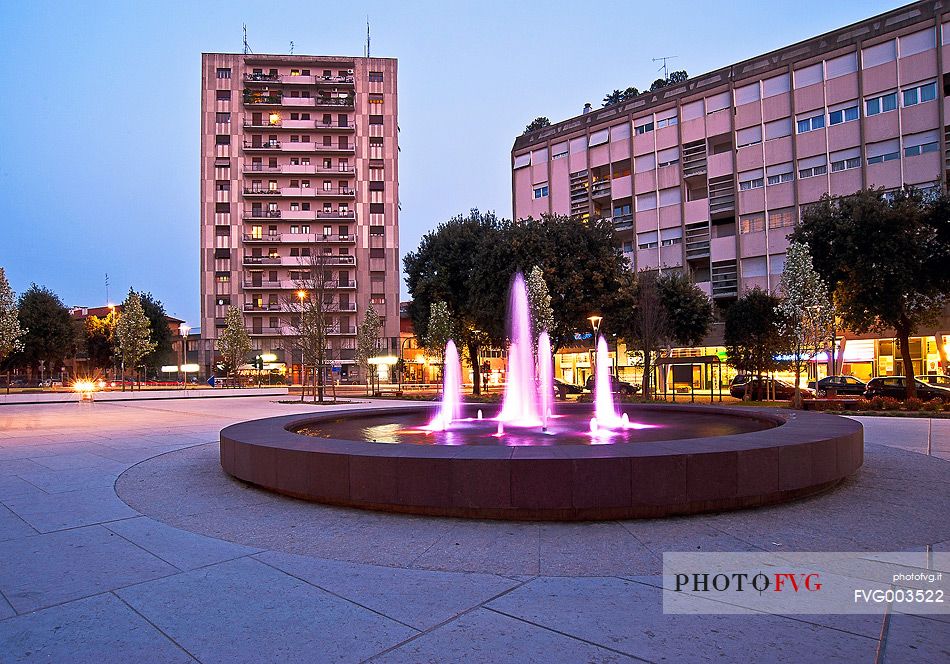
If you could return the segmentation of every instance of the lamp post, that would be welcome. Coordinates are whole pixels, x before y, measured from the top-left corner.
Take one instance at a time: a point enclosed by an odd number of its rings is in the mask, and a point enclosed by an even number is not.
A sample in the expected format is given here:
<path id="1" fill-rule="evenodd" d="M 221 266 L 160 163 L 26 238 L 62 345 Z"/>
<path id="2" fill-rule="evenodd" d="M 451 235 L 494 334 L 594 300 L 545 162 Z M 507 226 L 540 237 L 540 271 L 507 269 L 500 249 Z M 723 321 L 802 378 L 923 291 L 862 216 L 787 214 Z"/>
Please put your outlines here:
<path id="1" fill-rule="evenodd" d="M 301 402 L 305 401 L 304 400 L 306 388 L 306 373 L 305 360 L 303 352 L 303 347 L 301 344 Z M 299 301 L 301 309 L 301 328 L 302 330 L 304 303 L 307 297 L 307 290 L 301 289 L 296 292 L 296 295 Z"/>
<path id="2" fill-rule="evenodd" d="M 599 332 L 603 318 L 602 316 L 595 314 L 588 317 L 592 327 L 593 333 L 593 339 L 591 355 L 591 374 L 596 382 L 596 356 Z"/>
<path id="3" fill-rule="evenodd" d="M 179 325 L 179 331 L 181 338 L 181 362 L 179 366 L 179 380 L 182 376 L 182 366 L 187 363 L 187 350 L 186 346 L 188 333 L 191 328 L 184 322 Z M 184 389 L 187 389 L 187 371 L 184 375 L 183 385 Z"/>

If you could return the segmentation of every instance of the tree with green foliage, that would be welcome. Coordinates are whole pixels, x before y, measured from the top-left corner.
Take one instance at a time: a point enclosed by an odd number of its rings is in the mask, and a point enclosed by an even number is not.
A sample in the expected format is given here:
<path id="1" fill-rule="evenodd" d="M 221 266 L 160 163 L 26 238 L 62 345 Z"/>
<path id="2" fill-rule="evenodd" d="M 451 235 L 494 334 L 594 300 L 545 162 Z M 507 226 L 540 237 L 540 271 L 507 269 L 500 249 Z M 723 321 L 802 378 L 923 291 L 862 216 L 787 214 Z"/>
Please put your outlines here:
<path id="1" fill-rule="evenodd" d="M 370 363 L 370 359 L 376 357 L 379 351 L 380 339 L 380 333 L 382 326 L 382 322 L 374 307 L 370 305 L 365 312 L 363 321 L 357 331 L 357 350 L 356 357 L 358 366 L 365 372 L 367 388 L 367 392 L 370 392 L 378 377 L 377 365 Z"/>
<path id="2" fill-rule="evenodd" d="M 252 346 L 250 336 L 244 322 L 243 313 L 235 306 L 228 306 L 225 317 L 225 326 L 220 333 L 216 342 L 216 348 L 224 362 L 228 375 L 236 376 L 239 367 L 245 363 Z"/>
<path id="3" fill-rule="evenodd" d="M 0 364 L 4 363 L 14 352 L 22 350 L 23 346 L 22 339 L 24 332 L 20 325 L 15 294 L 6 278 L 4 268 L 0 267 Z M 10 374 L 7 370 L 7 391 L 9 394 L 10 382 Z"/>
<path id="4" fill-rule="evenodd" d="M 90 315 L 85 319 L 84 332 L 86 350 L 89 363 L 91 369 L 106 369 L 112 366 L 117 353 L 116 348 L 116 326 L 119 315 L 114 308 L 105 316 Z"/>
<path id="5" fill-rule="evenodd" d="M 728 363 L 746 376 L 758 378 L 757 385 L 760 392 L 754 396 L 760 399 L 764 396 L 761 392 L 763 374 L 778 368 L 782 365 L 776 358 L 787 350 L 787 345 L 779 329 L 779 298 L 756 286 L 740 295 L 736 301 L 730 305 L 725 314 L 724 339 Z M 744 398 L 749 398 L 748 389 L 750 383 L 747 378 Z"/>
<path id="6" fill-rule="evenodd" d="M 44 287 L 34 284 L 20 296 L 17 306 L 20 327 L 23 332 L 21 337 L 22 349 L 14 353 L 11 360 L 18 365 L 29 368 L 32 377 L 43 373 L 39 368 L 48 369 L 51 373 L 61 366 L 71 345 L 75 331 L 69 311 L 56 294 Z"/>
<path id="7" fill-rule="evenodd" d="M 819 202 L 808 207 L 791 239 L 809 247 L 815 269 L 831 290 L 837 312 L 844 326 L 857 333 L 893 331 L 899 345 L 908 398 L 916 396 L 915 372 L 908 339 L 921 327 L 937 319 L 950 294 L 950 200 L 946 194 L 926 196 L 914 188 L 886 194 L 882 189 L 868 189 L 849 196 L 837 197 L 824 196 Z"/>
<path id="8" fill-rule="evenodd" d="M 650 91 L 653 92 L 667 86 L 684 82 L 688 79 L 688 73 L 684 70 L 680 70 L 678 71 L 670 72 L 667 78 L 658 78 L 651 84 Z"/>
<path id="9" fill-rule="evenodd" d="M 532 333 L 533 347 L 537 348 L 540 333 L 554 328 L 554 315 L 551 303 L 551 297 L 541 269 L 536 265 L 531 268 L 526 278 L 526 288 L 533 326 Z"/>
<path id="10" fill-rule="evenodd" d="M 661 350 L 676 344 L 682 346 L 694 346 L 699 344 L 708 332 L 712 317 L 712 305 L 707 296 L 686 275 L 671 271 L 660 274 L 654 271 L 643 271 L 636 275 L 630 274 L 620 292 L 619 320 L 616 326 L 621 337 L 632 347 L 638 349 L 643 358 L 643 375 L 642 392 L 644 399 L 650 399 L 652 392 L 652 371 Z"/>
<path id="11" fill-rule="evenodd" d="M 151 339 L 151 323 L 145 314 L 139 294 L 130 289 L 129 293 L 123 303 L 122 312 L 117 322 L 115 332 L 117 349 L 122 362 L 123 370 L 123 382 L 122 389 L 125 390 L 124 372 L 128 367 L 136 374 L 145 357 L 155 349 L 156 344 Z"/>
<path id="12" fill-rule="evenodd" d="M 422 339 L 427 355 L 438 358 L 438 365 L 442 367 L 446 345 L 454 333 L 454 321 L 447 303 L 443 301 L 436 301 L 431 304 L 428 322 L 425 333 Z"/>
<path id="13" fill-rule="evenodd" d="M 523 133 L 523 135 L 542 128 L 549 127 L 551 124 L 550 120 L 546 117 L 540 116 L 530 122 L 526 127 Z"/>
<path id="14" fill-rule="evenodd" d="M 169 327 L 167 314 L 161 301 L 156 298 L 150 293 L 139 293 L 143 310 L 150 323 L 151 329 L 151 338 L 155 345 L 154 349 L 143 358 L 143 362 L 147 369 L 155 376 L 162 365 L 178 362 L 173 346 L 174 334 Z"/>
<path id="15" fill-rule="evenodd" d="M 789 346 L 795 378 L 793 401 L 793 407 L 802 408 L 801 390 L 799 385 L 804 364 L 822 349 L 831 336 L 830 332 L 834 323 L 834 312 L 825 283 L 814 269 L 808 246 L 794 241 L 788 246 L 780 288 L 782 297 L 777 309 L 779 331 L 785 338 Z"/>

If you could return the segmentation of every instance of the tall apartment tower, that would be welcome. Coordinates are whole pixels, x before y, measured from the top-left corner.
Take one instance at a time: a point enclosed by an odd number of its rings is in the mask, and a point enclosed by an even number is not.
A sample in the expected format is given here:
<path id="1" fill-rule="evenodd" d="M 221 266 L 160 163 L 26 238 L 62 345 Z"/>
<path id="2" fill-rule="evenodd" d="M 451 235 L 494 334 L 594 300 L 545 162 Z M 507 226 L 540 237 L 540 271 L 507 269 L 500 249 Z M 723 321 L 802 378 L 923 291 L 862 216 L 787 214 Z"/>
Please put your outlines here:
<path id="1" fill-rule="evenodd" d="M 296 298 L 320 295 L 330 312 L 329 343 L 336 378 L 356 378 L 356 331 L 370 305 L 383 319 L 381 354 L 398 353 L 399 313 L 397 61 L 391 58 L 204 53 L 202 58 L 201 121 L 201 331 L 204 339 L 217 339 L 229 306 L 241 308 L 256 353 L 273 353 L 298 380 L 301 357 L 292 341 L 297 328 Z M 206 344 L 205 368 L 215 362 Z"/>
<path id="2" fill-rule="evenodd" d="M 868 186 L 893 190 L 906 185 L 924 189 L 942 187 L 949 164 L 950 108 L 950 14 L 942 1 L 919 2 L 748 60 L 529 132 L 515 139 L 511 157 L 513 206 L 515 219 L 551 213 L 612 220 L 625 253 L 635 270 L 688 269 L 700 287 L 716 301 L 728 301 L 754 285 L 774 291 L 780 282 L 789 235 L 804 209 L 825 194 L 846 195 Z"/>

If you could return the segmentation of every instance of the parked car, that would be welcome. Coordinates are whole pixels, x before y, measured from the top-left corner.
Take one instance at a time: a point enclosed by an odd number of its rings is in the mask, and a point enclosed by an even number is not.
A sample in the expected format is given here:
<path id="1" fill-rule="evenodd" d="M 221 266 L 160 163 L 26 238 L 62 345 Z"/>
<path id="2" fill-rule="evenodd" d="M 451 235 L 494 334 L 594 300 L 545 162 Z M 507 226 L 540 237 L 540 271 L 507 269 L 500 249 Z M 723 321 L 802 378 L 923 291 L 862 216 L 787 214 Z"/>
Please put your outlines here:
<path id="1" fill-rule="evenodd" d="M 950 388 L 950 376 L 943 374 L 926 374 L 918 377 L 919 379 L 932 385 Z"/>
<path id="2" fill-rule="evenodd" d="M 554 378 L 554 389 L 560 399 L 566 399 L 568 394 L 580 394 L 584 391 L 582 387 L 564 382 Z"/>
<path id="3" fill-rule="evenodd" d="M 621 380 L 615 376 L 610 375 L 611 393 L 620 394 L 626 396 L 631 396 L 635 394 L 640 390 L 640 386 L 635 386 L 627 382 Z M 594 376 L 589 376 L 585 385 L 586 390 L 593 391 L 595 381 Z"/>
<path id="4" fill-rule="evenodd" d="M 906 398 L 907 379 L 903 376 L 888 376 L 874 378 L 868 382 L 864 395 L 865 398 L 870 399 L 876 396 L 887 397 L 898 399 Z M 944 387 L 926 382 L 916 377 L 915 379 L 917 398 L 926 401 L 936 398 L 946 403 L 950 402 L 950 387 Z"/>
<path id="5" fill-rule="evenodd" d="M 730 387 L 730 395 L 741 400 L 744 395 L 747 382 L 749 394 L 753 400 L 764 400 L 773 395 L 776 400 L 787 400 L 792 398 L 794 393 L 794 386 L 782 380 L 752 377 L 738 382 L 734 379 Z M 801 388 L 800 391 L 803 398 L 810 398 L 814 396 L 813 392 L 806 388 Z"/>
<path id="6" fill-rule="evenodd" d="M 852 376 L 828 376 L 819 380 L 813 386 L 818 397 L 823 397 L 832 391 L 837 395 L 855 395 L 859 396 L 863 395 L 866 389 L 866 383 Z M 809 387 L 813 387 L 810 382 Z"/>

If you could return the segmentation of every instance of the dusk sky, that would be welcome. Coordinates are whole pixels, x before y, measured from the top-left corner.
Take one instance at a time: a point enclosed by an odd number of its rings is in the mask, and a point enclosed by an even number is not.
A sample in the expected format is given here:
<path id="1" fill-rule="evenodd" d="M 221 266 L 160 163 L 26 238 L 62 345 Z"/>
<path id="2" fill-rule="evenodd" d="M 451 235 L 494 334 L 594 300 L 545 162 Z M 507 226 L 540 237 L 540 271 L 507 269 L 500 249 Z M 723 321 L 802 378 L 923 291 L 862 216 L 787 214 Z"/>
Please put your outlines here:
<path id="1" fill-rule="evenodd" d="M 154 293 L 172 314 L 195 324 L 198 318 L 199 152 L 200 52 L 240 52 L 245 22 L 251 47 L 256 53 L 288 53 L 292 39 L 297 54 L 362 55 L 368 14 L 372 25 L 372 55 L 399 58 L 401 255 L 415 248 L 421 236 L 440 222 L 473 206 L 511 216 L 510 152 L 513 140 L 535 116 L 545 115 L 555 122 L 579 113 L 586 101 L 598 108 L 605 93 L 615 88 L 646 87 L 659 75 L 652 57 L 675 56 L 669 66 L 697 75 L 894 8 L 898 3 L 881 1 L 765 3 L 751 1 L 655 3 L 599 2 L 594 10 L 580 2 L 165 2 L 6 2 L 0 3 L 0 79 L 5 96 L 0 116 L 0 196 L 5 210 L 0 260 L 18 294 L 34 282 L 55 290 L 67 305 L 98 306 L 106 302 L 105 276 L 108 272 L 110 299 L 120 301 L 130 287 Z"/>

